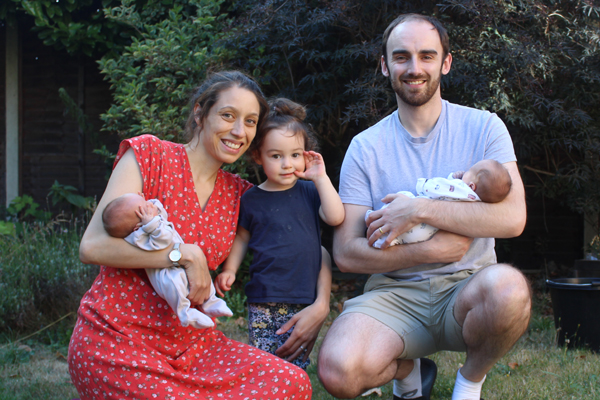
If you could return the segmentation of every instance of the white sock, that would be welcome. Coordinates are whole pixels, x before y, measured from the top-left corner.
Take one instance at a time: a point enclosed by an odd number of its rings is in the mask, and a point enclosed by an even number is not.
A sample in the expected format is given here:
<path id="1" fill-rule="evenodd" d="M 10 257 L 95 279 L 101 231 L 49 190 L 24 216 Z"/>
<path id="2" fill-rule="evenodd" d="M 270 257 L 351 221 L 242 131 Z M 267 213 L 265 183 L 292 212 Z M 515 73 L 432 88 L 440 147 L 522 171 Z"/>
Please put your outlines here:
<path id="1" fill-rule="evenodd" d="M 452 397 L 452 400 L 480 400 L 482 386 L 486 378 L 485 376 L 480 382 L 474 382 L 470 381 L 463 377 L 459 369 L 457 376 Z"/>
<path id="2" fill-rule="evenodd" d="M 413 369 L 407 377 L 401 380 L 394 380 L 393 390 L 393 394 L 398 397 L 404 399 L 409 399 L 423 396 L 422 395 L 422 386 L 420 370 L 420 359 L 415 359 Z"/>

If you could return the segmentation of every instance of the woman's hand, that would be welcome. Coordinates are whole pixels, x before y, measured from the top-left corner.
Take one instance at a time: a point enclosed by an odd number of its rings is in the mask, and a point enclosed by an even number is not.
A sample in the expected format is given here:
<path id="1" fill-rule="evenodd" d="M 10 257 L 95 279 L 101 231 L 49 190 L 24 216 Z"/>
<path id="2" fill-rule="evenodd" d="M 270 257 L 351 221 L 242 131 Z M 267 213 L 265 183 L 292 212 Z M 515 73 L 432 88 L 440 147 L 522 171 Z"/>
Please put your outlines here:
<path id="1" fill-rule="evenodd" d="M 224 292 L 231 290 L 231 286 L 235 281 L 235 272 L 227 271 L 223 271 L 216 277 L 214 283 L 216 292 L 219 296 L 224 297 Z"/>
<path id="2" fill-rule="evenodd" d="M 307 350 L 303 357 L 303 361 L 307 360 L 313 348 L 321 328 L 325 320 L 329 314 L 329 304 L 315 302 L 296 314 L 275 333 L 282 334 L 288 332 L 292 327 L 294 328 L 290 336 L 283 345 L 276 350 L 276 355 L 291 362 L 303 354 L 305 348 Z"/>
<path id="3" fill-rule="evenodd" d="M 179 263 L 185 270 L 189 283 L 189 293 L 188 298 L 193 306 L 203 304 L 210 296 L 210 288 L 211 278 L 207 264 L 206 258 L 199 246 L 192 244 L 181 244 L 180 249 L 182 256 Z"/>

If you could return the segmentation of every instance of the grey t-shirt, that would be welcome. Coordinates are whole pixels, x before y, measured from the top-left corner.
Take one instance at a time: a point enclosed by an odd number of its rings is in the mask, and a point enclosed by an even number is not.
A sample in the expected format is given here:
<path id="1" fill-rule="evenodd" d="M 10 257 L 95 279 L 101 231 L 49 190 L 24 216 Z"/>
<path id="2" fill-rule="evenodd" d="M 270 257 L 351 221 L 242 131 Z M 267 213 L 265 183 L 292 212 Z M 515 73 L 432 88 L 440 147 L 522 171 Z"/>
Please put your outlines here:
<path id="1" fill-rule="evenodd" d="M 496 114 L 450 103 L 443 99 L 441 114 L 433 130 L 425 137 L 412 137 L 401 124 L 398 113 L 394 112 L 373 126 L 354 137 L 344 158 L 340 178 L 340 197 L 344 203 L 366 206 L 376 210 L 383 206 L 381 199 L 388 194 L 403 191 L 413 192 L 418 178 L 427 178 L 447 175 L 449 171 L 467 170 L 478 161 L 485 159 L 494 159 L 501 163 L 516 161 L 512 140 L 504 124 Z M 392 278 L 407 280 L 419 280 L 438 275 L 449 274 L 462 270 L 479 268 L 495 263 L 494 238 L 475 238 L 470 248 L 460 261 L 447 264 L 424 264 L 384 274 Z"/>

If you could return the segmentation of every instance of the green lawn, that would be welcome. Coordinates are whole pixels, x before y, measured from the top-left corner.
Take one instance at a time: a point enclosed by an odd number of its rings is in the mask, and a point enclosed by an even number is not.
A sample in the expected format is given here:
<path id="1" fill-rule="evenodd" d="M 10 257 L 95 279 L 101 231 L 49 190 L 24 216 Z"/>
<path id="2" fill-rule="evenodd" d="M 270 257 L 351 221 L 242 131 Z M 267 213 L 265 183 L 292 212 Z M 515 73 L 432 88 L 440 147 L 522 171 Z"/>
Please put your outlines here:
<path id="1" fill-rule="evenodd" d="M 521 338 L 513 350 L 497 363 L 488 375 L 482 394 L 486 400 L 525 399 L 546 399 L 550 400 L 565 399 L 600 399 L 600 359 L 598 355 L 586 350 L 569 350 L 555 346 L 555 333 L 552 316 L 548 314 L 548 295 L 537 294 L 534 314 L 528 332 Z M 10 345 L 0 348 L 0 400 L 23 400 L 28 399 L 67 400 L 78 397 L 69 379 L 66 360 L 66 347 L 62 344 L 44 345 L 31 338 L 23 344 Z M 439 368 L 438 378 L 432 395 L 433 399 L 450 399 L 456 371 L 464 360 L 464 354 L 443 352 L 432 356 Z M 226 334 L 235 339 L 245 341 L 247 336 L 245 329 L 233 320 L 218 325 Z M 316 368 L 313 363 L 308 370 L 313 386 L 313 399 L 333 399 L 323 388 L 316 376 Z M 321 340 L 338 312 L 338 305 L 345 299 L 339 297 L 332 301 L 332 312 L 321 332 Z M 391 384 L 382 387 L 382 399 L 391 399 Z M 364 399 L 380 399 L 374 394 Z M 316 362 L 316 349 L 311 358 Z"/>

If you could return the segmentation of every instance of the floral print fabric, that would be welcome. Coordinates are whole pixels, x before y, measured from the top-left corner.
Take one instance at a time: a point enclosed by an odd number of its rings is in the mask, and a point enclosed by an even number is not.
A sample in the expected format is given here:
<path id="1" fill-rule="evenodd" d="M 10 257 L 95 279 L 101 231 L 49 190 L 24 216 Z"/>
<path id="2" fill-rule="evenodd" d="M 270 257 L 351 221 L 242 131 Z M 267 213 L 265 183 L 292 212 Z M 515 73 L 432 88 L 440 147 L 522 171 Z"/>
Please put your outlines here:
<path id="1" fill-rule="evenodd" d="M 274 356 L 242 343 L 232 341 L 213 328 L 200 330 L 181 326 L 176 316 L 164 300 L 155 293 L 144 270 L 121 269 L 102 266 L 99 274 L 91 288 L 82 299 L 69 349 L 69 372 L 82 400 L 89 399 L 311 399 L 311 386 L 308 376 L 299 368 Z M 143 192 L 146 198 L 157 198 L 162 202 L 185 243 L 194 243 L 201 247 L 207 259 L 209 268 L 214 270 L 228 256 L 236 231 L 240 196 L 252 185 L 236 176 L 219 170 L 214 190 L 204 210 L 199 205 L 186 153 L 183 145 L 162 141 L 149 134 L 126 140 L 121 144 L 115 165 L 129 148 L 133 149 L 141 169 L 143 180 Z"/>
<path id="2" fill-rule="evenodd" d="M 249 340 L 250 344 L 262 350 L 275 355 L 275 351 L 284 344 L 291 335 L 293 328 L 282 334 L 276 334 L 276 331 L 287 322 L 296 314 L 305 308 L 307 304 L 294 304 L 270 302 L 268 303 L 248 303 L 248 318 Z M 310 364 L 310 359 L 303 361 L 307 348 L 302 354 L 291 362 L 305 370 Z"/>

